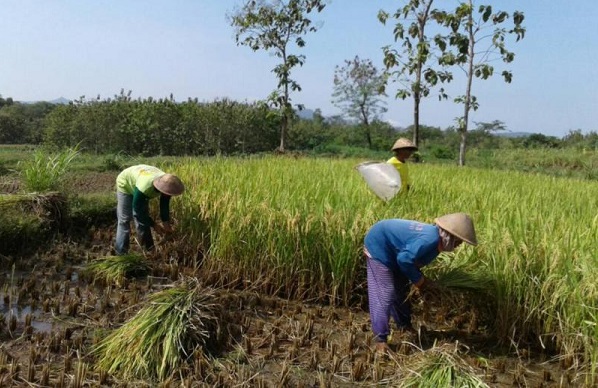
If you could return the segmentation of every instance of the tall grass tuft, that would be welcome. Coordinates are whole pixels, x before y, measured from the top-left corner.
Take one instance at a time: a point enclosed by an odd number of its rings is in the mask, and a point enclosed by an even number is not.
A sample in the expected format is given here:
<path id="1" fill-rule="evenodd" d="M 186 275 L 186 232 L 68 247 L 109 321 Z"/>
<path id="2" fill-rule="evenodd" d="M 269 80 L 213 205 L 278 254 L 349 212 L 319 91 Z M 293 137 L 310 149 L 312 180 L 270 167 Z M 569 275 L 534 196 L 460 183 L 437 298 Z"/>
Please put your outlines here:
<path id="1" fill-rule="evenodd" d="M 43 150 L 39 149 L 34 152 L 33 159 L 20 163 L 20 169 L 25 189 L 31 192 L 39 192 L 59 190 L 62 183 L 62 179 L 67 171 L 69 166 L 75 157 L 80 153 L 76 147 L 67 149 L 55 154 L 50 154 Z"/>
<path id="2" fill-rule="evenodd" d="M 146 275 L 149 271 L 150 267 L 147 261 L 143 256 L 135 254 L 128 254 L 119 256 L 110 256 L 97 259 L 89 263 L 86 267 L 86 274 L 96 280 L 109 284 L 115 284 L 118 286 L 122 286 L 127 278 L 136 277 Z"/>
<path id="3" fill-rule="evenodd" d="M 222 308 L 216 301 L 214 290 L 202 287 L 196 278 L 186 278 L 172 288 L 158 292 L 150 296 L 140 311 L 132 318 L 99 342 L 93 351 L 98 357 L 97 364 L 98 368 L 110 374 L 117 374 L 126 379 L 137 378 L 141 379 L 164 380 L 188 361 L 192 361 L 195 352 L 211 353 L 218 350 L 224 337 L 221 324 Z"/>

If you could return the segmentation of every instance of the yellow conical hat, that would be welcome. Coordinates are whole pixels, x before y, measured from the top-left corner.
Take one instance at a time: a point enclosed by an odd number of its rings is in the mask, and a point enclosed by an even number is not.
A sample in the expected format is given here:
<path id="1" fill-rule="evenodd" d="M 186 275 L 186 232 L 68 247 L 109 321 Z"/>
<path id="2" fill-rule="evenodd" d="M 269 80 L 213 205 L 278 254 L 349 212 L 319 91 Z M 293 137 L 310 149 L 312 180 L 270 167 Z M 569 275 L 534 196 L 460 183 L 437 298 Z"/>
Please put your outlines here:
<path id="1" fill-rule="evenodd" d="M 399 138 L 394 144 L 391 150 L 394 151 L 400 149 L 408 149 L 417 150 L 418 148 L 413 142 L 405 138 Z"/>
<path id="2" fill-rule="evenodd" d="M 478 242 L 477 241 L 476 235 L 472 219 L 466 213 L 454 213 L 452 214 L 445 215 L 435 219 L 435 223 L 440 227 L 455 236 L 471 245 L 476 246 Z"/>

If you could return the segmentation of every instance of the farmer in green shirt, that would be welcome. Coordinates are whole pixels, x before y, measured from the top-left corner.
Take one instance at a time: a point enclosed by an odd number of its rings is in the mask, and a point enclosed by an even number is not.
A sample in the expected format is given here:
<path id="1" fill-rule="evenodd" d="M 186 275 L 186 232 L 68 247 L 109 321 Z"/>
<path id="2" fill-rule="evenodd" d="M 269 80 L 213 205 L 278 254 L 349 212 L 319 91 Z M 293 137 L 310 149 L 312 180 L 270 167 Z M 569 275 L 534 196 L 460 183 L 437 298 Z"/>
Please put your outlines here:
<path id="1" fill-rule="evenodd" d="M 406 190 L 410 190 L 411 182 L 409 175 L 408 167 L 406 161 L 414 152 L 418 150 L 414 143 L 409 140 L 405 138 L 400 138 L 393 144 L 392 151 L 394 152 L 395 156 L 388 160 L 387 163 L 392 164 L 398 171 L 400 175 L 401 179 L 401 186 L 406 188 Z"/>
<path id="2" fill-rule="evenodd" d="M 172 233 L 172 228 L 169 222 L 169 205 L 171 196 L 177 196 L 183 193 L 184 186 L 180 179 L 174 175 L 166 173 L 156 167 L 145 165 L 136 165 L 123 170 L 118 176 L 116 181 L 117 195 L 117 228 L 115 250 L 118 255 L 122 255 L 128 253 L 130 242 L 130 221 L 135 220 L 137 236 L 142 247 L 148 250 L 152 249 L 154 245 L 151 230 L 152 226 L 159 234 Z M 155 223 L 149 213 L 149 200 L 160 196 L 160 212 L 161 224 Z"/>

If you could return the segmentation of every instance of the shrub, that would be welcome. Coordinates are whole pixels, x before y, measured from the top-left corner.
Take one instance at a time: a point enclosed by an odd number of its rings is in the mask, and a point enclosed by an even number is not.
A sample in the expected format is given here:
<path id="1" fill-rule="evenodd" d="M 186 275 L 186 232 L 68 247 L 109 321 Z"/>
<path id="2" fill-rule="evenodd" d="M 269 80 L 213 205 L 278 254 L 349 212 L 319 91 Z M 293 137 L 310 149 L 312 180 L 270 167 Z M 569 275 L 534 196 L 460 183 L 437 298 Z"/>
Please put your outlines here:
<path id="1" fill-rule="evenodd" d="M 433 146 L 429 151 L 432 156 L 437 159 L 451 159 L 451 160 L 456 158 L 456 153 L 452 150 L 447 147 L 443 146 Z"/>
<path id="2" fill-rule="evenodd" d="M 70 164 L 79 153 L 76 146 L 75 148 L 69 148 L 63 151 L 53 155 L 47 153 L 43 150 L 37 150 L 34 154 L 33 160 L 26 161 L 20 164 L 25 189 L 31 192 L 36 192 L 53 191 L 59 189 L 63 178 Z"/>

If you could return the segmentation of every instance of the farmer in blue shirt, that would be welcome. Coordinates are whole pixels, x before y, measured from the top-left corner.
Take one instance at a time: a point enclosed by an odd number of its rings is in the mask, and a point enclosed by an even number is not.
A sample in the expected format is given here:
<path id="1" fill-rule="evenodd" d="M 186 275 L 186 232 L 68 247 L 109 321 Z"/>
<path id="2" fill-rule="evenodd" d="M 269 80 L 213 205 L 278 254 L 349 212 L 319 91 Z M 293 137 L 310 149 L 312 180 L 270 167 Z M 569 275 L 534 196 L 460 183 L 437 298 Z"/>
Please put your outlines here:
<path id="1" fill-rule="evenodd" d="M 463 213 L 454 213 L 437 218 L 434 225 L 409 220 L 395 219 L 382 220 L 373 225 L 365 237 L 364 252 L 367 262 L 367 277 L 369 306 L 373 332 L 375 336 L 377 351 L 388 351 L 387 338 L 389 331 L 389 320 L 391 315 L 401 331 L 413 331 L 411 324 L 411 307 L 407 297 L 411 283 L 421 290 L 428 282 L 419 269 L 432 262 L 442 251 L 451 252 L 464 241 L 474 246 L 478 245 L 472 220 L 469 216 Z"/>

